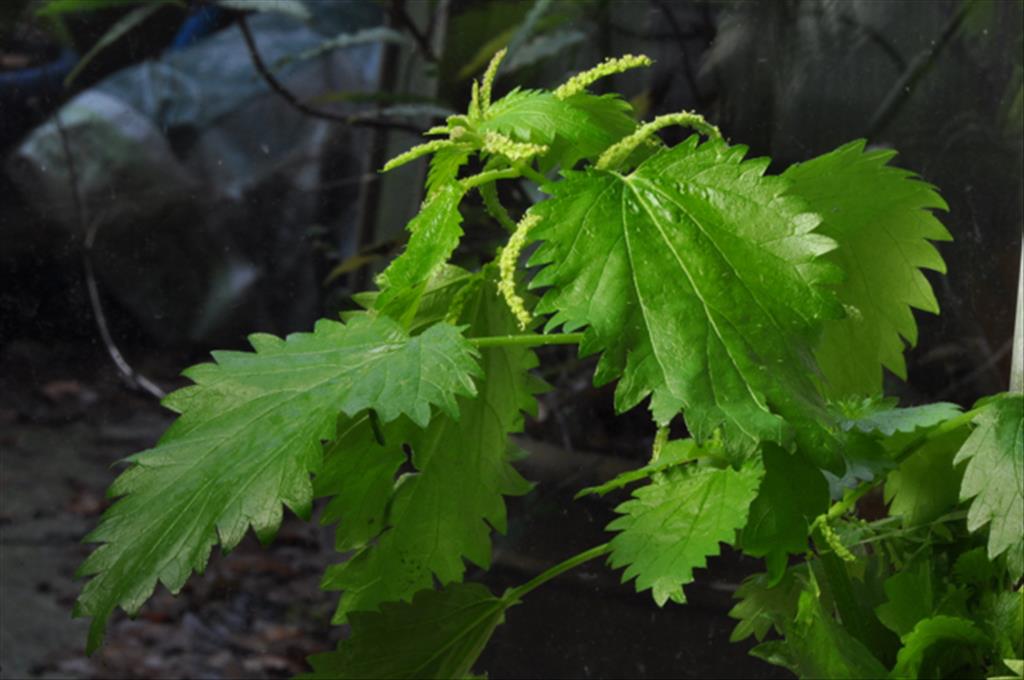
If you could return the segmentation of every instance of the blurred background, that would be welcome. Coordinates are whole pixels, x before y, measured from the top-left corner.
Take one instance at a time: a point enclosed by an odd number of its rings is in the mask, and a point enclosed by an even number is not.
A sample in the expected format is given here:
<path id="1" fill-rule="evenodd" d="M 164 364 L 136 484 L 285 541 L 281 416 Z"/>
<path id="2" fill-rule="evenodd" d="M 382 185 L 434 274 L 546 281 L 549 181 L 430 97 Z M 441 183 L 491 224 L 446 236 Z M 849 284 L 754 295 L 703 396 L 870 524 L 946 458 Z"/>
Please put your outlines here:
<path id="1" fill-rule="evenodd" d="M 778 0 L 770 3 L 663 0 L 6 0 L 0 3 L 0 674 L 4 677 L 284 677 L 303 670 L 305 655 L 332 646 L 343 631 L 328 624 L 335 596 L 316 589 L 322 569 L 333 560 L 330 531 L 289 519 L 271 549 L 248 540 L 192 580 L 178 599 L 160 590 L 136 620 L 115 619 L 105 648 L 84 657 L 85 622 L 70 620 L 75 568 L 89 550 L 78 542 L 103 512 L 112 463 L 153 443 L 170 421 L 157 398 L 185 383 L 177 374 L 215 348 L 244 348 L 248 333 L 306 331 L 316 318 L 341 312 L 401 247 L 404 226 L 422 201 L 423 163 L 380 175 L 382 163 L 421 140 L 418 132 L 465 108 L 471 84 L 498 48 L 510 48 L 495 89 L 552 86 L 608 56 L 645 52 L 656 65 L 599 82 L 596 90 L 621 92 L 644 118 L 683 109 L 699 111 L 754 156 L 770 155 L 775 171 L 856 138 L 900 151 L 894 162 L 938 186 L 951 208 L 942 218 L 956 241 L 939 245 L 950 274 L 929 275 L 943 310 L 939 317 L 919 313 L 920 341 L 908 354 L 909 381 L 886 381 L 906 405 L 940 399 L 968 405 L 980 396 L 1006 388 L 1024 212 L 1024 4 L 1015 0 Z M 691 605 L 660 610 L 602 566 L 593 564 L 546 587 L 512 612 L 477 666 L 494 677 L 788 677 L 729 643 L 731 592 L 759 563 L 725 553 L 687 591 Z M 576 489 L 640 464 L 654 433 L 643 409 L 615 419 L 609 389 L 591 387 L 592 362 L 554 348 L 544 355 L 543 376 L 555 385 L 519 443 L 533 455 L 521 462 L 525 476 L 539 483 L 532 495 L 511 502 L 509 535 L 497 539 L 493 573 L 470 575 L 497 589 L 525 580 L 572 553 L 598 543 L 618 498 L 571 501 Z M 501 234 L 471 200 L 463 208 L 467 236 L 456 257 L 469 266 L 491 256 Z M 525 206 L 530 196 L 512 186 L 503 200 Z"/>

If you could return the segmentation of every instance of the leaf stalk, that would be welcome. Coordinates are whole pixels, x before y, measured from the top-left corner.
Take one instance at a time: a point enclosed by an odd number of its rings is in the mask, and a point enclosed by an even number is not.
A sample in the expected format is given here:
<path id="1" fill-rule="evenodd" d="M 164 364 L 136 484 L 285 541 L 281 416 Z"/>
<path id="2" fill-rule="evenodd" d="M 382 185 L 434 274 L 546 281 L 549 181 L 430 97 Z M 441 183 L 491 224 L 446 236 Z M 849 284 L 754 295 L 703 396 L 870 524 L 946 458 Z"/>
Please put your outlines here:
<path id="1" fill-rule="evenodd" d="M 898 463 L 902 463 L 927 443 L 972 422 L 981 412 L 987 408 L 988 404 L 984 404 L 960 414 L 944 422 L 911 442 L 893 459 Z"/>
<path id="2" fill-rule="evenodd" d="M 513 179 L 520 176 L 518 169 L 510 168 L 497 170 L 489 170 L 473 176 L 460 180 L 467 191 L 480 186 L 488 184 L 501 179 Z"/>
<path id="3" fill-rule="evenodd" d="M 511 605 L 519 601 L 525 595 L 563 573 L 598 557 L 605 555 L 611 551 L 611 543 L 604 543 L 576 555 L 544 571 L 536 577 L 521 585 L 507 590 L 501 598 Z"/>
<path id="4" fill-rule="evenodd" d="M 539 186 L 542 186 L 550 183 L 550 180 L 542 174 L 535 170 L 526 162 L 520 161 L 512 163 L 522 176 L 532 181 Z"/>
<path id="5" fill-rule="evenodd" d="M 579 344 L 583 338 L 584 333 L 561 333 L 552 335 L 538 334 L 525 334 L 502 336 L 493 336 L 472 338 L 468 339 L 469 343 L 479 349 L 483 348 L 512 346 L 533 347 L 555 345 Z"/>

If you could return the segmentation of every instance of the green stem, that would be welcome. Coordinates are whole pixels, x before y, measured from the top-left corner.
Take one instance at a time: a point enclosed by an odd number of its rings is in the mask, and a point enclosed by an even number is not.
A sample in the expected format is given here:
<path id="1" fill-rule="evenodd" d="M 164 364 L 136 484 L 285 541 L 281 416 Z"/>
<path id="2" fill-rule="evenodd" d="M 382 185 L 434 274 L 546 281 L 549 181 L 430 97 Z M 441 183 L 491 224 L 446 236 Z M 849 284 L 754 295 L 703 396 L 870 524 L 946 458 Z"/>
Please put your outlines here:
<path id="1" fill-rule="evenodd" d="M 561 574 L 598 557 L 605 555 L 611 551 L 611 543 L 605 543 L 573 556 L 550 568 L 524 584 L 507 590 L 502 599 L 511 604 L 519 601 L 525 595 Z"/>
<path id="2" fill-rule="evenodd" d="M 911 534 L 941 524 L 952 522 L 958 522 L 964 520 L 967 516 L 967 511 L 955 511 L 946 514 L 930 522 L 902 529 L 898 529 L 882 533 L 878 533 L 870 537 L 858 541 L 853 545 L 861 546 L 879 542 Z M 877 526 L 879 521 L 875 521 L 872 525 Z M 898 518 L 887 518 L 890 519 L 900 519 Z"/>
<path id="3" fill-rule="evenodd" d="M 826 521 L 832 521 L 839 518 L 855 506 L 857 502 L 873 488 L 877 484 L 879 480 L 873 480 L 864 483 L 848 493 L 844 494 L 843 498 L 833 504 L 829 509 L 826 515 Z"/>
<path id="4" fill-rule="evenodd" d="M 470 338 L 467 340 L 476 348 L 515 346 L 533 347 L 555 345 L 579 344 L 583 338 L 584 333 L 560 333 L 551 335 L 537 334 L 527 334 Z"/>
<path id="5" fill-rule="evenodd" d="M 915 439 L 896 455 L 893 460 L 896 464 L 900 464 L 928 443 L 938 438 L 948 434 L 970 423 L 986 406 L 982 406 L 962 413 L 946 421 L 940 425 Z M 826 515 L 826 520 L 831 521 L 837 519 L 854 507 L 860 499 L 884 480 L 885 476 L 864 482 L 831 506 Z"/>
<path id="6" fill-rule="evenodd" d="M 912 455 L 926 444 L 955 430 L 970 423 L 985 407 L 983 406 L 960 414 L 915 439 L 898 454 L 893 459 L 896 464 L 900 464 Z M 855 507 L 856 503 L 874 488 L 885 481 L 886 477 L 882 476 L 875 479 L 866 481 L 845 494 L 843 498 L 832 504 L 826 514 L 818 520 L 829 522 L 836 520 Z"/>
<path id="7" fill-rule="evenodd" d="M 519 177 L 521 172 L 516 168 L 508 168 L 506 169 L 486 171 L 479 174 L 460 180 L 467 191 L 479 186 L 501 179 L 511 179 Z"/>
<path id="8" fill-rule="evenodd" d="M 985 405 L 962 413 L 944 422 L 940 425 L 913 440 L 892 459 L 896 464 L 900 464 L 931 441 L 948 434 L 972 422 L 977 415 L 984 410 Z M 883 476 L 878 478 L 864 482 L 831 506 L 826 515 L 827 522 L 837 519 L 854 507 L 857 502 L 866 494 L 885 480 Z"/>
<path id="9" fill-rule="evenodd" d="M 532 168 L 528 163 L 520 161 L 513 164 L 517 171 L 518 170 L 521 175 L 529 179 L 539 186 L 542 186 L 550 183 L 550 180 L 543 175 Z"/>
<path id="10" fill-rule="evenodd" d="M 507 231 L 512 232 L 516 230 L 516 224 L 500 201 L 498 196 L 496 184 L 492 183 L 484 184 L 479 187 L 479 192 L 483 200 L 487 212 L 499 222 Z"/>

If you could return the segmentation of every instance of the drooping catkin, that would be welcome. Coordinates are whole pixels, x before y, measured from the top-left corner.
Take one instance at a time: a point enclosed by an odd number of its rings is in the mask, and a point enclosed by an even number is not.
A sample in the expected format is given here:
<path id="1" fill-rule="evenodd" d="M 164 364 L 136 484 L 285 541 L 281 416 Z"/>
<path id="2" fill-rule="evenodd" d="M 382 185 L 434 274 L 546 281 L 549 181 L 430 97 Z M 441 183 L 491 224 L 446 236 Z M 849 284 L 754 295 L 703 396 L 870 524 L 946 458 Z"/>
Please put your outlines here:
<path id="1" fill-rule="evenodd" d="M 540 220 L 539 216 L 529 213 L 523 216 L 499 257 L 499 279 L 498 288 L 510 310 L 517 319 L 521 330 L 525 330 L 532 320 L 532 316 L 526 308 L 523 298 L 517 294 L 515 287 L 515 271 L 519 256 L 525 244 L 529 232 Z"/>
<path id="2" fill-rule="evenodd" d="M 670 126 L 677 125 L 691 128 L 711 139 L 723 139 L 720 130 L 697 113 L 683 112 L 662 115 L 636 129 L 635 131 L 604 151 L 596 163 L 596 167 L 600 169 L 608 169 L 617 167 L 641 144 L 645 143 L 659 130 Z"/>
<path id="3" fill-rule="evenodd" d="M 483 150 L 489 153 L 502 155 L 513 162 L 522 161 L 546 153 L 548 149 L 547 145 L 517 142 L 500 133 L 489 131 L 484 134 Z"/>
<path id="4" fill-rule="evenodd" d="M 583 92 L 592 84 L 600 79 L 635 68 L 650 66 L 654 61 L 645 55 L 635 55 L 629 54 L 616 58 L 609 58 L 597 65 L 572 77 L 554 91 L 554 96 L 559 99 L 564 99 Z"/>
<path id="5" fill-rule="evenodd" d="M 453 143 L 450 139 L 439 139 L 417 145 L 388 161 L 383 167 L 382 172 L 387 172 L 423 156 L 435 152 L 440 149 Z"/>
<path id="6" fill-rule="evenodd" d="M 846 562 L 853 562 L 857 559 L 842 542 L 838 534 L 832 526 L 826 521 L 821 521 L 819 525 L 820 530 L 827 543 L 832 549 L 838 558 Z"/>

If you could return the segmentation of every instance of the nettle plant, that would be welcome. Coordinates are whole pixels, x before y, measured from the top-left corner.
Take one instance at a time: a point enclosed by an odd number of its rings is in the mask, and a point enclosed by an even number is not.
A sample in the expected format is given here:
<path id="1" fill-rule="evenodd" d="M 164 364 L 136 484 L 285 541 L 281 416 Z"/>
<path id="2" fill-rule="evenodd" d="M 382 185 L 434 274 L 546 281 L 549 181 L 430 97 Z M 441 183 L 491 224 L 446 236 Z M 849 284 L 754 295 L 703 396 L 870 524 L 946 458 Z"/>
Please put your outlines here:
<path id="1" fill-rule="evenodd" d="M 1021 671 L 1024 552 L 1024 398 L 1018 391 L 992 396 L 965 412 L 949 402 L 902 409 L 882 394 L 883 368 L 904 377 L 903 346 L 917 340 L 912 308 L 939 311 L 922 269 L 945 269 L 932 242 L 951 238 L 930 210 L 947 208 L 933 187 L 888 164 L 894 154 L 854 142 L 774 176 L 695 113 L 673 113 L 640 125 L 622 98 L 586 92 L 600 78 L 651 63 L 645 56 L 611 59 L 550 91 L 517 89 L 492 102 L 500 52 L 475 86 L 469 110 L 426 132 L 436 138 L 390 161 L 385 170 L 432 153 L 425 198 L 404 251 L 378 278 L 379 291 L 359 296 L 363 310 L 318 323 L 312 333 L 250 336 L 254 352 L 224 352 L 185 373 L 195 382 L 164 401 L 179 417 L 155 447 L 134 455 L 109 492 L 118 499 L 86 540 L 101 544 L 79 570 L 88 577 L 74 614 L 93 618 L 87 648 L 95 649 L 116 606 L 134 615 L 160 582 L 173 593 L 206 564 L 215 543 L 230 551 L 251 527 L 264 543 L 273 539 L 286 507 L 309 519 L 315 497 L 329 497 L 321 519 L 337 524 L 336 549 L 352 555 L 327 570 L 322 587 L 342 591 L 335 622 L 352 628 L 337 650 L 311 657 L 312 677 L 465 677 L 508 609 L 544 582 L 591 559 L 604 557 L 659 604 L 685 601 L 683 588 L 724 542 L 764 561 L 765 571 L 745 581 L 737 593 L 735 640 L 755 636 L 754 655 L 806 677 L 963 677 Z M 608 529 L 614 537 L 499 595 L 463 579 L 467 561 L 488 568 L 491 532 L 506 529 L 505 497 L 528 493 L 531 486 L 515 471 L 510 440 L 547 386 L 530 372 L 539 364 L 533 347 L 577 343 L 581 355 L 599 354 L 594 383 L 617 381 L 614 406 L 622 412 L 648 399 L 656 433 L 649 464 L 579 495 L 632 491 Z M 462 237 L 460 203 L 474 190 L 510 236 L 491 262 L 474 272 L 447 263 Z M 497 181 L 532 181 L 546 196 L 514 220 L 498 200 Z M 857 501 L 880 488 L 889 515 L 864 518 Z M 670 148 L 655 133 L 668 125 L 688 126 L 699 133 Z M 691 438 L 669 439 L 669 424 L 681 416 Z M 461 177 L 475 155 L 481 171 Z"/>

